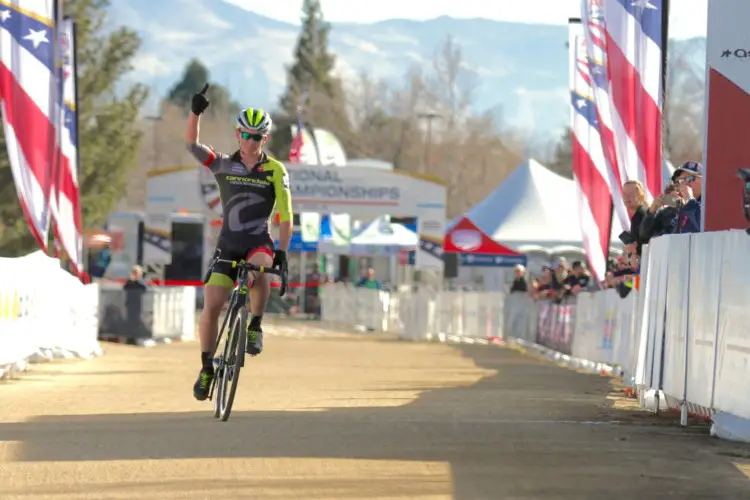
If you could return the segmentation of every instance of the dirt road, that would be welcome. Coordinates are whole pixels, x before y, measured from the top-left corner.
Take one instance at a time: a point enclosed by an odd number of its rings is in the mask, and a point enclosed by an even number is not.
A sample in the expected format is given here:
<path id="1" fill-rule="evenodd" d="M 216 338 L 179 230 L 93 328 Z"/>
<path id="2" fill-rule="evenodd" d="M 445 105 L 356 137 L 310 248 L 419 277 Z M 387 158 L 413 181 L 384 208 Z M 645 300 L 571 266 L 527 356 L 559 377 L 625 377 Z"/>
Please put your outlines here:
<path id="1" fill-rule="evenodd" d="M 575 373 L 503 348 L 418 344 L 358 337 L 320 337 L 315 334 L 305 338 L 268 337 L 264 354 L 253 360 L 243 374 L 232 418 L 225 424 L 212 419 L 209 404 L 192 400 L 191 387 L 200 361 L 196 343 L 144 348 L 105 344 L 106 355 L 93 361 L 42 365 L 12 382 L 0 384 L 0 498 L 5 500 L 84 499 L 462 499 L 565 499 L 750 498 L 750 480 L 742 473 L 741 448 L 709 438 L 703 430 L 684 430 L 653 417 L 613 408 L 606 378 Z"/>

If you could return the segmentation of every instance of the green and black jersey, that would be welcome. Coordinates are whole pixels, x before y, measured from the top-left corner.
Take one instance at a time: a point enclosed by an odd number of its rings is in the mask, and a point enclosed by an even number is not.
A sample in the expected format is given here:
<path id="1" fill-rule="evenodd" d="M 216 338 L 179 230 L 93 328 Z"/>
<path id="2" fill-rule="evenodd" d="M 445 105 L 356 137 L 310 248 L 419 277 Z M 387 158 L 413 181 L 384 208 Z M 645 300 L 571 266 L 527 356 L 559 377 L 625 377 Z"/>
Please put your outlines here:
<path id="1" fill-rule="evenodd" d="M 277 160 L 263 153 L 259 162 L 250 170 L 241 162 L 239 151 L 230 156 L 215 152 L 211 147 L 196 143 L 189 145 L 189 149 L 196 159 L 212 171 L 218 186 L 222 205 L 223 223 L 219 239 L 232 247 L 241 248 L 246 241 L 269 234 L 269 220 L 276 206 L 282 222 L 292 220 L 291 198 L 288 174 L 284 165 Z"/>

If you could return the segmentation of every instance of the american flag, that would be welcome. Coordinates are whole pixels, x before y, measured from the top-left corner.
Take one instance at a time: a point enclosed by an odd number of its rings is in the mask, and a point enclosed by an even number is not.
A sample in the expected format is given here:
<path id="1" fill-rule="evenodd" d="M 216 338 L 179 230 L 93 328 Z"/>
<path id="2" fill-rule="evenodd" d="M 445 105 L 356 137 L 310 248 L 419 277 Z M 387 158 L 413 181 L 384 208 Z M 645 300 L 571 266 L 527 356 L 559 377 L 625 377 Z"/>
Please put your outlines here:
<path id="1" fill-rule="evenodd" d="M 301 117 L 301 114 L 298 110 L 297 130 L 295 135 L 292 140 L 289 153 L 289 164 L 297 164 L 301 163 L 302 149 L 304 145 L 303 132 L 303 125 Z"/>
<path id="2" fill-rule="evenodd" d="M 582 25 L 578 22 L 571 22 L 569 26 L 570 77 L 571 99 L 571 118 L 573 169 L 578 196 L 579 213 L 582 230 L 583 243 L 590 269 L 598 281 L 603 281 L 606 271 L 612 219 L 611 209 L 612 205 L 611 187 L 609 183 L 609 169 L 602 146 L 599 118 L 594 100 L 592 76 L 589 69 L 585 38 Z"/>
<path id="3" fill-rule="evenodd" d="M 57 139 L 58 95 L 58 82 L 54 49 L 56 5 L 54 1 L 18 0 L 12 4 L 0 3 L 0 97 L 2 101 L 3 124 L 9 160 L 19 200 L 30 230 L 43 250 L 48 251 L 47 243 L 51 217 L 51 204 L 54 198 L 53 191 L 56 180 L 55 168 L 59 151 Z"/>
<path id="4" fill-rule="evenodd" d="M 602 35 L 606 50 L 606 66 L 612 127 L 621 180 L 640 180 L 646 189 L 649 201 L 660 194 L 662 187 L 662 107 L 663 103 L 662 86 L 663 43 L 662 38 L 662 17 L 666 14 L 663 9 L 664 0 L 600 0 L 595 3 L 603 26 Z"/>
<path id="5" fill-rule="evenodd" d="M 61 124 L 59 140 L 62 161 L 58 173 L 59 182 L 53 192 L 56 196 L 52 204 L 56 235 L 75 273 L 79 276 L 83 269 L 83 241 L 79 190 L 77 170 L 78 164 L 78 146 L 76 96 L 75 53 L 74 22 L 68 18 L 61 22 L 59 31 L 61 68 Z"/>
<path id="6" fill-rule="evenodd" d="M 618 160 L 615 140 L 614 127 L 615 118 L 618 118 L 617 124 L 621 126 L 617 115 L 613 116 L 610 109 L 609 84 L 606 63 L 606 38 L 601 0 L 582 0 L 582 24 L 585 37 L 583 42 L 585 47 L 581 56 L 581 64 L 587 66 L 597 120 L 599 125 L 598 129 L 605 158 L 607 170 L 603 177 L 607 182 L 612 198 L 614 214 L 619 220 L 621 227 L 629 227 L 629 216 L 623 200 L 622 187 L 624 181 L 627 177 L 624 172 L 620 172 L 620 164 Z"/>

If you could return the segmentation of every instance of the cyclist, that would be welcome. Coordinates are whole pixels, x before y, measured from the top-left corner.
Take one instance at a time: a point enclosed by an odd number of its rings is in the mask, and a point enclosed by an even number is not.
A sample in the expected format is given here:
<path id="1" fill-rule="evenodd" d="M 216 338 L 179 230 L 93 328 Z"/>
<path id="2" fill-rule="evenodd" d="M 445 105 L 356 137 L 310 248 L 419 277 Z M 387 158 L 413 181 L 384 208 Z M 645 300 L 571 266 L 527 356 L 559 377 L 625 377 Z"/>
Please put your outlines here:
<path id="1" fill-rule="evenodd" d="M 292 230 L 292 214 L 288 175 L 283 164 L 265 153 L 263 149 L 271 129 L 271 117 L 260 108 L 247 108 L 240 111 L 235 124 L 235 133 L 239 148 L 231 155 L 220 154 L 199 142 L 199 128 L 200 116 L 210 104 L 205 94 L 208 88 L 207 83 L 201 91 L 193 96 L 187 123 L 185 140 L 193 156 L 213 173 L 219 189 L 222 206 L 223 221 L 216 249 L 222 259 L 250 262 L 259 266 L 280 266 L 285 263 Z M 206 284 L 204 306 L 199 325 L 202 367 L 194 387 L 194 397 L 199 400 L 206 400 L 214 376 L 213 359 L 218 330 L 218 319 L 237 278 L 237 271 L 226 264 L 216 263 Z M 269 276 L 253 272 L 250 294 L 250 321 L 248 325 L 247 353 L 254 356 L 261 353 L 263 346 L 262 319 L 270 293 Z M 275 205 L 280 215 L 279 249 L 275 249 L 269 230 L 269 221 Z"/>

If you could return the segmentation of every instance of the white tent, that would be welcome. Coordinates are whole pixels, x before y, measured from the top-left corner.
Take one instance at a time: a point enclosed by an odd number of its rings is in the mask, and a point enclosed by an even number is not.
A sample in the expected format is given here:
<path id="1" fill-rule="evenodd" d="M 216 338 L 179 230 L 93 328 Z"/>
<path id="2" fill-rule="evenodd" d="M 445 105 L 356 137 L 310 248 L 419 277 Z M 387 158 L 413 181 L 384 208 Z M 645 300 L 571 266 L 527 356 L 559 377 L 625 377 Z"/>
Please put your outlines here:
<path id="1" fill-rule="evenodd" d="M 535 245 L 548 249 L 562 245 L 582 247 L 582 232 L 578 214 L 578 200 L 574 181 L 563 177 L 551 171 L 533 159 L 529 159 L 518 167 L 498 188 L 464 215 L 495 241 L 521 251 L 530 245 Z M 623 230 L 619 222 L 615 216 L 611 241 L 619 243 L 618 236 Z"/>
<path id="2" fill-rule="evenodd" d="M 351 239 L 349 244 L 330 248 L 321 241 L 319 244 L 322 252 L 357 255 L 396 255 L 401 249 L 411 250 L 415 249 L 418 243 L 418 235 L 401 224 L 390 222 L 389 217 L 384 216 L 375 219 L 369 223 L 355 235 Z"/>

